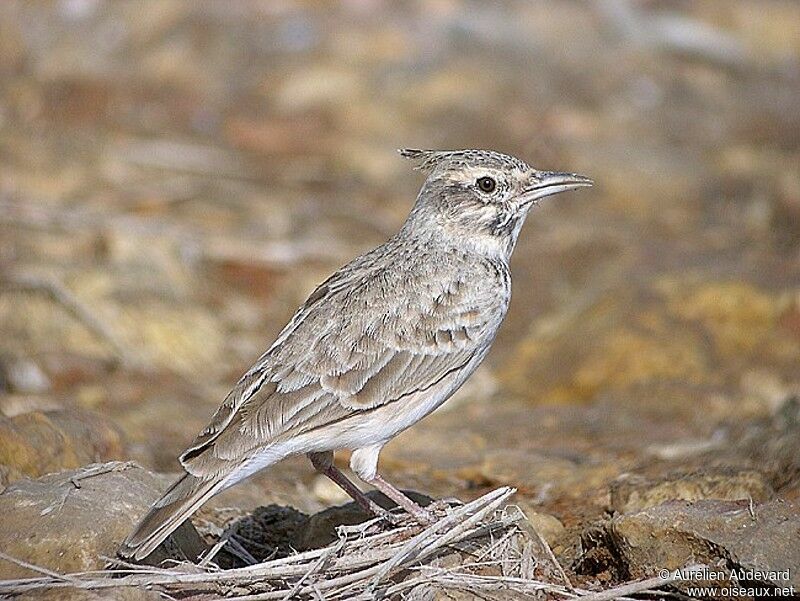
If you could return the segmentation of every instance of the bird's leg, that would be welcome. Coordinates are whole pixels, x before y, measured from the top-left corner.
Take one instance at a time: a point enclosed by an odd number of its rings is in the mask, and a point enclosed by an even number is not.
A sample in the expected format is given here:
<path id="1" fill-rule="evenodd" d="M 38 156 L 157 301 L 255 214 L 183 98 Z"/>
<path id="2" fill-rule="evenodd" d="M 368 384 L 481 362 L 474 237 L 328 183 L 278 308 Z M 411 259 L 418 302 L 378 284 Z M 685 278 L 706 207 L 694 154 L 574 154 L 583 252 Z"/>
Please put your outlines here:
<path id="1" fill-rule="evenodd" d="M 330 479 L 346 492 L 362 509 L 371 514 L 381 518 L 391 523 L 396 523 L 395 518 L 390 513 L 364 494 L 346 475 L 333 464 L 333 451 L 326 451 L 328 452 L 310 453 L 307 455 L 315 469 Z"/>
<path id="2" fill-rule="evenodd" d="M 355 450 L 352 454 L 350 464 L 352 469 L 360 479 L 376 488 L 403 509 L 422 525 L 428 525 L 434 522 L 435 518 L 425 509 L 417 504 L 403 493 L 381 477 L 377 472 L 377 464 L 378 456 L 382 446 L 374 446 Z"/>
<path id="3" fill-rule="evenodd" d="M 428 525 L 434 522 L 435 518 L 424 508 L 419 505 L 376 473 L 375 475 L 365 481 L 376 488 L 401 507 L 422 525 Z"/>

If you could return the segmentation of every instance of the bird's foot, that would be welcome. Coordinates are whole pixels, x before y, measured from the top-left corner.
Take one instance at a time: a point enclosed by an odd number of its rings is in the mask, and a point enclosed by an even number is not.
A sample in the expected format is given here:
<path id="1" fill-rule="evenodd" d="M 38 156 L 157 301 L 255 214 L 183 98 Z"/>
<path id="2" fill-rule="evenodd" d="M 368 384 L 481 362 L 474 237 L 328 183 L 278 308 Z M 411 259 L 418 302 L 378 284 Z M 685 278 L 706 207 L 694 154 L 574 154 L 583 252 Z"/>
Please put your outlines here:
<path id="1" fill-rule="evenodd" d="M 396 526 L 401 524 L 402 520 L 402 516 L 393 513 L 389 510 L 382 507 L 373 500 L 362 493 L 356 496 L 355 499 L 356 503 L 366 512 L 381 520 L 391 526 Z"/>
<path id="2" fill-rule="evenodd" d="M 415 504 L 404 507 L 404 508 L 408 515 L 414 519 L 418 524 L 424 527 L 428 526 L 437 521 L 437 517 L 426 508 L 424 508 L 416 504 Z"/>
<path id="3" fill-rule="evenodd" d="M 427 527 L 446 517 L 452 507 L 463 504 L 456 499 L 446 499 L 434 501 L 424 507 L 417 504 L 408 499 L 408 502 L 397 506 L 394 511 L 384 509 L 369 499 L 370 503 L 368 511 L 383 521 L 388 527 L 409 526 L 418 526 Z M 397 512 L 398 508 L 403 511 Z"/>
<path id="4" fill-rule="evenodd" d="M 382 520 L 388 527 L 392 528 L 402 526 L 428 526 L 436 521 L 437 518 L 425 509 L 419 506 L 414 509 L 404 506 L 397 506 L 394 511 L 389 510 L 376 506 L 376 508 L 370 508 L 371 513 Z"/>
<path id="5" fill-rule="evenodd" d="M 395 514 L 388 510 L 378 507 L 378 510 L 374 512 L 377 518 L 378 517 L 390 527 L 396 527 L 402 525 L 404 521 L 404 516 L 401 514 Z"/>

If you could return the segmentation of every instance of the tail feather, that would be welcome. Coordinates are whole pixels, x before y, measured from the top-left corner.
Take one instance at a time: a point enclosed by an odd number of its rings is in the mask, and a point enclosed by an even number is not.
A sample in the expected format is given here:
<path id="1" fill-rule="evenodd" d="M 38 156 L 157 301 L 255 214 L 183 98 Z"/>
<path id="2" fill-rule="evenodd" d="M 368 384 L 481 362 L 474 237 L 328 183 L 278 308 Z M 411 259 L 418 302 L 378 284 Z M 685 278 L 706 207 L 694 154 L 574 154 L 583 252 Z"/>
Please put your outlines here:
<path id="1" fill-rule="evenodd" d="M 155 550 L 162 542 L 208 499 L 221 489 L 223 481 L 218 478 L 204 480 L 187 473 L 174 483 L 144 517 L 133 532 L 122 544 L 118 552 L 121 557 L 137 560 L 142 560 Z"/>

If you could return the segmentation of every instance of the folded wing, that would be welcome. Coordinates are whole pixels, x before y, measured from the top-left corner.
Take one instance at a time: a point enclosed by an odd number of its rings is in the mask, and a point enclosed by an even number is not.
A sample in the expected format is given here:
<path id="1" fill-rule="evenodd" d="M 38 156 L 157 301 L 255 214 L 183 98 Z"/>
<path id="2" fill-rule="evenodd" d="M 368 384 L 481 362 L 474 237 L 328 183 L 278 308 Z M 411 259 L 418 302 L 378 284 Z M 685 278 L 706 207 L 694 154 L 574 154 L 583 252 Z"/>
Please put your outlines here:
<path id="1" fill-rule="evenodd" d="M 463 260 L 463 265 L 454 266 L 450 263 L 459 257 L 446 256 L 438 260 L 422 259 L 405 269 L 397 269 L 396 262 L 381 268 L 350 264 L 321 285 L 303 305 L 272 346 L 234 387 L 207 427 L 180 458 L 188 473 L 203 478 L 221 474 L 277 439 L 316 429 L 386 403 L 401 402 L 404 397 L 429 388 L 466 364 L 490 344 L 507 307 L 496 299 L 505 297 L 502 287 L 508 284 L 506 266 Z"/>

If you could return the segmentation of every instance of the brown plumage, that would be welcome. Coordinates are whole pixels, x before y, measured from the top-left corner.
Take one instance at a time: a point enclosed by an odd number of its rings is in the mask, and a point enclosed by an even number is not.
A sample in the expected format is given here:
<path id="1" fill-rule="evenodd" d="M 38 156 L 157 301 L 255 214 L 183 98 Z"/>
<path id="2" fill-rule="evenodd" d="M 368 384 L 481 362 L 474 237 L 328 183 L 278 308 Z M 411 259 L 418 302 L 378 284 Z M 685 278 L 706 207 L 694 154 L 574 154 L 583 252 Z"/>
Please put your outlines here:
<path id="1" fill-rule="evenodd" d="M 351 465 L 358 476 L 379 488 L 422 520 L 426 513 L 377 475 L 377 454 L 387 441 L 438 407 L 462 384 L 484 358 L 506 313 L 511 291 L 508 261 L 521 226 L 530 207 L 542 196 L 589 184 L 589 180 L 576 175 L 536 171 L 515 158 L 489 151 L 403 151 L 405 156 L 419 161 L 430 174 L 403 229 L 387 242 L 340 269 L 314 291 L 271 346 L 236 384 L 206 427 L 179 458 L 186 473 L 159 500 L 121 547 L 120 555 L 142 560 L 209 497 L 290 454 L 308 453 L 316 467 L 334 479 L 368 509 L 378 511 L 331 463 L 331 452 L 345 447 L 353 450 Z"/>

